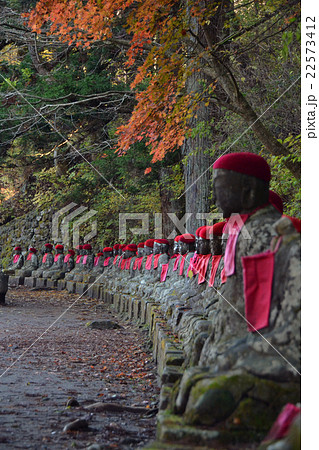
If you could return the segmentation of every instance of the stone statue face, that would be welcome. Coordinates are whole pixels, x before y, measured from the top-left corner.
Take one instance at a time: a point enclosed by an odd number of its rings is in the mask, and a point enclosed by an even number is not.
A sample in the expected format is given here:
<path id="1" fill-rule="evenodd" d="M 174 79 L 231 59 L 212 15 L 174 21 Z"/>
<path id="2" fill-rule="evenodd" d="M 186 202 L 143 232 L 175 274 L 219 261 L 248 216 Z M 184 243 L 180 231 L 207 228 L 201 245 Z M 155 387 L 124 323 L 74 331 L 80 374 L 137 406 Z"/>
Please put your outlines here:
<path id="1" fill-rule="evenodd" d="M 63 251 L 63 249 L 56 249 L 56 253 L 59 254 L 61 254 Z"/>
<path id="2" fill-rule="evenodd" d="M 123 257 L 123 259 L 127 259 L 136 255 L 135 252 L 127 250 L 125 250 Z"/>
<path id="3" fill-rule="evenodd" d="M 154 255 L 162 253 L 161 244 L 156 242 L 154 242 L 153 250 L 153 254 L 156 254 Z"/>
<path id="4" fill-rule="evenodd" d="M 107 257 L 111 257 L 112 256 L 112 252 L 103 252 L 105 259 Z"/>
<path id="5" fill-rule="evenodd" d="M 144 256 L 144 248 L 138 247 L 138 251 L 137 249 L 138 253 L 138 257 L 140 257 Z"/>
<path id="6" fill-rule="evenodd" d="M 161 254 L 168 253 L 168 246 L 169 245 L 165 244 L 154 242 L 153 253 L 156 254 Z"/>
<path id="7" fill-rule="evenodd" d="M 228 218 L 231 214 L 236 213 L 242 214 L 251 212 L 258 207 L 267 203 L 269 194 L 269 183 L 254 177 L 238 173 L 230 170 L 220 169 L 215 169 L 213 172 L 213 201 L 223 213 L 224 217 Z"/>
<path id="8" fill-rule="evenodd" d="M 118 250 L 117 249 L 113 249 L 113 253 L 115 256 L 119 254 Z"/>
<path id="9" fill-rule="evenodd" d="M 206 239 L 199 237 L 198 236 L 196 243 L 196 249 L 197 253 L 202 255 L 206 255 L 210 253 L 210 241 Z"/>
<path id="10" fill-rule="evenodd" d="M 178 241 L 174 241 L 173 249 L 173 253 L 175 254 L 179 252 L 179 243 Z"/>
<path id="11" fill-rule="evenodd" d="M 144 249 L 144 254 L 147 256 L 153 253 L 153 248 L 152 248 L 145 246 Z"/>
<path id="12" fill-rule="evenodd" d="M 213 239 L 210 240 L 210 253 L 213 255 L 219 255 L 223 254 L 223 242 L 220 236 L 214 236 Z"/>
<path id="13" fill-rule="evenodd" d="M 179 244 L 179 253 L 182 255 L 187 254 L 185 253 L 189 252 L 189 244 L 180 241 Z"/>

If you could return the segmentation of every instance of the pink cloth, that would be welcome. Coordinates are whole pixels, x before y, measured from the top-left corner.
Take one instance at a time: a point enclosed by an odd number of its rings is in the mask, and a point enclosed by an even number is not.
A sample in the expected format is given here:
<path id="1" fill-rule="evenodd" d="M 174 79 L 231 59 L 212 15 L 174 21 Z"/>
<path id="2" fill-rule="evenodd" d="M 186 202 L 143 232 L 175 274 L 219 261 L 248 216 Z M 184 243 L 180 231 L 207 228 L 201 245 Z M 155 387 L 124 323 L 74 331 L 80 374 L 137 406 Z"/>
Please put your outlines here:
<path id="1" fill-rule="evenodd" d="M 45 253 L 42 259 L 42 263 L 45 263 L 47 259 L 47 253 Z"/>
<path id="2" fill-rule="evenodd" d="M 21 255 L 17 254 L 15 256 L 14 254 L 13 262 L 14 264 L 17 263 Z"/>
<path id="3" fill-rule="evenodd" d="M 108 266 L 109 262 L 111 257 L 106 257 L 108 258 L 105 258 L 103 265 L 104 267 Z"/>
<path id="4" fill-rule="evenodd" d="M 76 258 L 76 264 L 79 264 L 82 257 L 82 255 L 78 255 Z"/>
<path id="5" fill-rule="evenodd" d="M 32 254 L 33 253 L 29 253 L 27 257 L 28 262 L 30 259 L 31 261 Z"/>
<path id="6" fill-rule="evenodd" d="M 275 254 L 279 247 L 282 239 L 279 239 L 275 249 L 273 252 L 269 250 L 265 252 L 249 256 L 242 257 L 243 277 L 244 285 L 245 307 L 245 312 L 247 323 L 248 331 L 253 332 L 268 326 L 269 324 L 269 317 L 271 304 L 273 276 L 274 270 Z"/>
<path id="7" fill-rule="evenodd" d="M 236 246 L 239 234 L 243 227 L 245 223 L 251 214 L 233 214 L 229 219 L 226 226 L 224 231 L 228 236 L 225 252 L 224 261 L 225 274 L 227 277 L 233 275 L 235 272 L 235 264 Z"/>
<path id="8" fill-rule="evenodd" d="M 99 262 L 100 256 L 96 256 L 94 259 L 94 266 L 97 266 Z"/>
<path id="9" fill-rule="evenodd" d="M 197 253 L 195 252 L 193 257 L 191 258 L 190 259 L 190 263 L 187 270 L 187 277 L 189 277 L 189 272 L 192 271 L 194 275 L 195 273 L 195 268 L 194 266 L 198 257 Z"/>
<path id="10" fill-rule="evenodd" d="M 177 270 L 180 258 L 182 255 L 180 254 L 179 253 L 175 260 L 173 268 L 173 271 L 176 271 Z"/>
<path id="11" fill-rule="evenodd" d="M 67 263 L 69 260 L 71 256 L 71 254 L 67 254 L 64 258 L 64 263 Z"/>
<path id="12" fill-rule="evenodd" d="M 133 270 L 141 270 L 142 260 L 143 262 L 143 256 L 141 257 L 139 257 L 135 259 L 133 267 Z"/>
<path id="13" fill-rule="evenodd" d="M 209 262 L 210 259 L 212 255 L 210 254 L 206 255 L 200 255 L 202 256 L 200 265 L 198 268 L 198 284 L 200 284 L 204 282 L 206 278 L 206 274 Z"/>
<path id="14" fill-rule="evenodd" d="M 85 265 L 86 265 L 88 257 L 88 255 L 84 255 L 83 257 L 82 264 Z"/>
<path id="15" fill-rule="evenodd" d="M 126 261 L 123 257 L 122 259 L 119 263 L 121 271 L 122 270 L 124 270 L 125 269 Z"/>
<path id="16" fill-rule="evenodd" d="M 222 255 L 213 255 L 212 260 L 212 265 L 210 275 L 209 283 L 209 287 L 213 287 L 217 270 L 221 259 L 222 257 Z"/>
<path id="17" fill-rule="evenodd" d="M 187 258 L 188 253 L 184 254 L 186 255 L 181 255 L 182 257 L 181 264 L 180 262 L 179 274 L 180 276 L 183 275 L 184 268 L 185 262 L 186 256 Z"/>
<path id="18" fill-rule="evenodd" d="M 54 258 L 54 262 L 57 262 L 61 254 L 56 254 Z"/>
<path id="19" fill-rule="evenodd" d="M 145 267 L 146 270 L 151 270 L 152 264 L 152 262 L 153 254 L 151 254 L 147 256 Z"/>
<path id="20" fill-rule="evenodd" d="M 158 263 L 159 257 L 162 255 L 160 254 L 156 254 L 158 255 L 154 255 L 154 262 L 153 267 L 155 270 L 158 266 Z"/>
<path id="21" fill-rule="evenodd" d="M 124 261 L 126 261 L 125 264 L 125 269 L 128 270 L 130 269 L 130 266 L 132 257 L 129 258 Z"/>
<path id="22" fill-rule="evenodd" d="M 281 439 L 287 435 L 290 427 L 295 418 L 301 413 L 301 409 L 298 407 L 288 402 L 284 407 L 277 418 L 263 442 L 272 441 Z"/>
<path id="23" fill-rule="evenodd" d="M 169 264 L 167 263 L 168 264 L 163 264 L 162 267 L 161 275 L 160 280 L 161 282 L 165 282 L 167 276 Z"/>
<path id="24" fill-rule="evenodd" d="M 221 272 L 221 284 L 224 284 L 227 280 L 227 278 L 225 274 L 225 268 L 223 268 Z"/>
<path id="25" fill-rule="evenodd" d="M 119 256 L 120 255 L 116 255 L 113 262 L 113 265 L 115 265 Z"/>

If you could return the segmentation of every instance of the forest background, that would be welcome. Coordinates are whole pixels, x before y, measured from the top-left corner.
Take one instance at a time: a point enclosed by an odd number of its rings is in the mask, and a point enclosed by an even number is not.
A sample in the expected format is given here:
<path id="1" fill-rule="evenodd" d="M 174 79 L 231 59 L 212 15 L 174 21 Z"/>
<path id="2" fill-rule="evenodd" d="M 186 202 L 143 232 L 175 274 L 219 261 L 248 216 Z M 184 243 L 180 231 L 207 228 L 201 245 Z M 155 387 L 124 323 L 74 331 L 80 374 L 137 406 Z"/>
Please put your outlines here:
<path id="1" fill-rule="evenodd" d="M 101 247 L 117 240 L 119 213 L 150 213 L 151 235 L 154 228 L 153 213 L 163 213 L 163 237 L 172 231 L 172 223 L 166 213 L 175 213 L 180 219 L 186 212 L 193 214 L 187 224 L 190 233 L 205 222 L 194 214 L 218 211 L 212 201 L 211 166 L 221 154 L 237 151 L 251 151 L 265 156 L 272 169 L 271 188 L 283 198 L 285 214 L 300 217 L 300 2 L 295 0 L 223 0 L 219 1 L 175 0 L 70 0 L 6 0 L 0 0 L 0 226 L 35 209 L 59 209 L 72 202 L 97 210 L 98 233 L 95 243 Z M 139 241 L 144 237 L 128 234 L 128 240 Z"/>

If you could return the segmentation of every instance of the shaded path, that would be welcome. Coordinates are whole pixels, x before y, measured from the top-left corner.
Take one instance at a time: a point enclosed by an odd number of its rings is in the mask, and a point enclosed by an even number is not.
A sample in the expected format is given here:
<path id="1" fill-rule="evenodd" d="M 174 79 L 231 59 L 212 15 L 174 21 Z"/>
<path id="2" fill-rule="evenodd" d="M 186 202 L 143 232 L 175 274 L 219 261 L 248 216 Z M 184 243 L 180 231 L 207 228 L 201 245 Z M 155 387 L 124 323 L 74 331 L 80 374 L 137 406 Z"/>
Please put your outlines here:
<path id="1" fill-rule="evenodd" d="M 128 323 L 119 322 L 118 318 L 99 301 L 85 298 L 78 301 L 8 372 L 3 372 L 79 297 L 64 292 L 50 291 L 30 291 L 24 288 L 8 291 L 5 307 L 0 308 L 0 449 L 62 449 L 85 448 L 92 443 L 98 443 L 104 448 L 136 449 L 155 437 L 155 417 L 151 414 L 95 412 L 89 422 L 89 430 L 63 433 L 63 427 L 72 420 L 90 416 L 84 407 L 95 402 L 115 402 L 120 405 L 141 406 L 151 409 L 155 407 L 159 392 L 156 380 L 156 373 L 145 334 Z M 112 330 L 93 330 L 84 325 L 91 320 L 112 320 L 121 324 L 124 328 Z M 75 398 L 79 403 L 78 407 L 65 407 L 69 398 Z"/>

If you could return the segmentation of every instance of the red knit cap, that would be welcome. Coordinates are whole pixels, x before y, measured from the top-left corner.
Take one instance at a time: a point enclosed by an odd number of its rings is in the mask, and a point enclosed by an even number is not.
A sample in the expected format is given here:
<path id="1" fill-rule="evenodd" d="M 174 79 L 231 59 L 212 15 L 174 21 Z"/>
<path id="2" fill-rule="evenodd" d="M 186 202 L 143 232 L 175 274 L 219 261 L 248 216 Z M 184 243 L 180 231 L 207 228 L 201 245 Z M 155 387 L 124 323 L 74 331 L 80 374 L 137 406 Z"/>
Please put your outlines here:
<path id="1" fill-rule="evenodd" d="M 30 247 L 29 250 L 29 252 L 33 253 L 37 253 L 37 249 L 33 248 L 34 247 Z"/>
<path id="2" fill-rule="evenodd" d="M 142 242 L 140 243 L 139 243 L 137 247 L 140 248 L 144 248 L 144 243 Z"/>
<path id="3" fill-rule="evenodd" d="M 104 252 L 98 252 L 97 255 L 99 257 L 104 256 L 103 253 Z"/>
<path id="4" fill-rule="evenodd" d="M 113 247 L 114 250 L 119 250 L 120 246 L 119 244 L 115 244 Z"/>
<path id="5" fill-rule="evenodd" d="M 206 226 L 208 225 L 200 227 L 199 232 L 197 235 L 198 235 L 198 237 L 209 240 L 209 231 L 211 227 L 212 229 L 212 226 Z"/>
<path id="6" fill-rule="evenodd" d="M 146 247 L 153 248 L 154 244 L 155 239 L 154 241 L 154 239 L 149 239 L 145 241 L 144 244 Z"/>
<path id="7" fill-rule="evenodd" d="M 127 245 L 125 250 L 135 252 L 137 251 L 137 245 L 135 244 L 129 244 Z"/>
<path id="8" fill-rule="evenodd" d="M 84 250 L 92 250 L 92 248 L 90 244 L 84 244 L 83 247 Z"/>
<path id="9" fill-rule="evenodd" d="M 23 249 L 19 246 L 18 246 L 13 249 L 16 251 L 20 251 Z"/>
<path id="10" fill-rule="evenodd" d="M 180 235 L 177 235 L 174 239 L 175 242 L 178 242 L 180 238 Z"/>
<path id="11" fill-rule="evenodd" d="M 75 255 L 75 251 L 72 249 L 68 249 L 68 254 L 71 254 L 69 255 L 74 256 Z"/>
<path id="12" fill-rule="evenodd" d="M 76 249 L 81 250 L 83 249 L 83 245 L 78 245 L 77 244 Z"/>
<path id="13" fill-rule="evenodd" d="M 283 213 L 283 202 L 280 196 L 275 192 L 271 190 L 269 190 L 269 201 L 282 215 Z"/>
<path id="14" fill-rule="evenodd" d="M 63 251 L 64 247 L 64 246 L 60 244 L 57 244 L 55 247 L 55 249 L 62 249 Z"/>
<path id="15" fill-rule="evenodd" d="M 206 226 L 202 226 L 198 228 L 195 233 L 196 236 L 199 236 L 199 233 L 201 229 L 205 227 Z"/>
<path id="16" fill-rule="evenodd" d="M 49 243 L 46 243 L 44 246 L 49 249 L 52 249 L 53 247 L 53 245 Z"/>
<path id="17" fill-rule="evenodd" d="M 301 233 L 301 220 L 295 217 L 291 217 L 291 216 L 284 215 L 284 217 L 286 217 L 290 219 L 293 225 L 298 233 Z"/>
<path id="18" fill-rule="evenodd" d="M 209 232 L 210 236 L 212 234 L 215 236 L 222 236 L 224 227 L 225 227 L 226 223 L 225 221 L 222 221 L 215 224 L 211 227 L 210 228 Z"/>
<path id="19" fill-rule="evenodd" d="M 105 247 L 104 249 L 103 247 L 103 252 L 112 252 L 113 250 L 113 248 L 111 247 Z"/>
<path id="20" fill-rule="evenodd" d="M 186 244 L 194 243 L 195 241 L 195 236 L 192 234 L 186 233 L 179 236 L 179 241 L 181 242 L 188 243 Z"/>
<path id="21" fill-rule="evenodd" d="M 124 250 L 126 246 L 126 244 L 120 244 L 119 247 L 119 249 Z"/>
<path id="22" fill-rule="evenodd" d="M 169 245 L 169 241 L 166 239 L 156 239 L 155 241 L 156 243 Z"/>
<path id="23" fill-rule="evenodd" d="M 265 181 L 269 182 L 271 178 L 271 175 L 269 166 L 265 159 L 260 156 L 253 153 L 247 152 L 241 152 L 237 153 L 232 153 L 224 155 L 217 159 L 213 166 L 213 169 L 222 169 L 231 170 L 235 172 L 244 174 L 256 177 Z"/>

